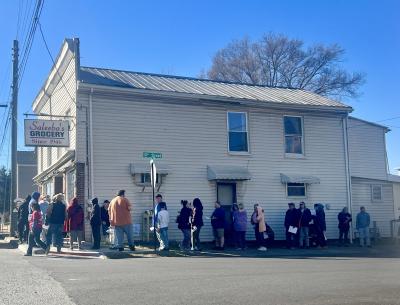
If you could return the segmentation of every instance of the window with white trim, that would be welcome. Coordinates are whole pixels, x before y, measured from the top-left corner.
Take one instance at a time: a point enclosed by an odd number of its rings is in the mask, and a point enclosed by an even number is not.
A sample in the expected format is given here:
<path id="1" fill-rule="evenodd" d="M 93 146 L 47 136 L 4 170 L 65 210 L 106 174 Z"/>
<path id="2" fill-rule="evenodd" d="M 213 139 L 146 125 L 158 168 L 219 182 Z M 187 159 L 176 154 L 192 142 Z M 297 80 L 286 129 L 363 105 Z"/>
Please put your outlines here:
<path id="1" fill-rule="evenodd" d="M 382 185 L 371 185 L 371 199 L 373 202 L 382 201 Z"/>
<path id="2" fill-rule="evenodd" d="M 303 155 L 303 126 L 302 117 L 296 116 L 284 116 L 284 123 L 285 145 L 285 154 L 294 154 Z"/>
<path id="3" fill-rule="evenodd" d="M 287 183 L 287 196 L 290 197 L 305 197 L 306 195 L 306 187 L 305 183 Z"/>
<path id="4" fill-rule="evenodd" d="M 248 152 L 248 132 L 247 113 L 243 112 L 227 112 L 228 142 L 228 146 L 229 152 Z"/>

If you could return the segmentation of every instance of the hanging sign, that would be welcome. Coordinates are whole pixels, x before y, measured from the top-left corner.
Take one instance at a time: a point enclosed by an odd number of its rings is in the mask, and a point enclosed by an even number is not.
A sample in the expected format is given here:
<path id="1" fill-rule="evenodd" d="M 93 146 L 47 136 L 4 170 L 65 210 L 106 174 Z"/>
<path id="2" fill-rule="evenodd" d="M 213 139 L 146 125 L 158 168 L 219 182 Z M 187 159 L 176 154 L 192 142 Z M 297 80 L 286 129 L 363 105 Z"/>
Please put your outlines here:
<path id="1" fill-rule="evenodd" d="M 63 120 L 45 120 L 25 119 L 24 122 L 25 146 L 36 146 L 59 147 L 69 147 L 69 121 Z"/>

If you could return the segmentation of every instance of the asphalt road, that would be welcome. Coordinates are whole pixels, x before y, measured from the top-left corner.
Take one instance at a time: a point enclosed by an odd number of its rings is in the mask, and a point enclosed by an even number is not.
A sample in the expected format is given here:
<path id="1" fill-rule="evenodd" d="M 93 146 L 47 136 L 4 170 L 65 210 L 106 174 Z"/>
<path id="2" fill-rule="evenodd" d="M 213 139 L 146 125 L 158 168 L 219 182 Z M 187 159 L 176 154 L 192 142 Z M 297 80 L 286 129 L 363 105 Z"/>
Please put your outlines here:
<path id="1" fill-rule="evenodd" d="M 0 304 L 44 304 L 48 305 L 79 304 L 196 304 L 293 304 L 297 305 L 330 304 L 400 304 L 400 258 L 362 258 L 358 257 L 346 258 L 323 257 L 303 258 L 223 258 L 185 257 L 139 258 L 111 260 L 80 258 L 35 257 L 26 258 L 17 250 L 0 250 L 0 271 L 3 283 L 0 287 Z"/>

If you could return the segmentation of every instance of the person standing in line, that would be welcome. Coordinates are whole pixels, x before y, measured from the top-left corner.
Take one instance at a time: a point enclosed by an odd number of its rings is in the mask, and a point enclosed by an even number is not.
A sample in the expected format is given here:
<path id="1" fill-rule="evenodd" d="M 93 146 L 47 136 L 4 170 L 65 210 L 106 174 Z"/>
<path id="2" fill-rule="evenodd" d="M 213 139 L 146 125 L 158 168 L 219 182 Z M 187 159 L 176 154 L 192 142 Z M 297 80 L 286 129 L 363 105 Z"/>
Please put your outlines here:
<path id="1" fill-rule="evenodd" d="M 255 221 L 256 221 L 255 228 L 256 237 L 257 245 L 259 251 L 267 251 L 267 248 L 265 247 L 264 234 L 266 231 L 265 217 L 264 212 L 261 206 L 257 204 L 257 211 Z"/>
<path id="2" fill-rule="evenodd" d="M 47 196 L 41 196 L 39 203 L 40 208 L 41 210 L 43 221 L 44 223 L 47 214 L 47 210 L 49 206 L 50 202 L 50 196 L 46 195 Z M 47 229 L 44 229 L 46 228 L 42 226 L 41 239 L 44 242 L 46 242 L 46 237 Z"/>
<path id="3" fill-rule="evenodd" d="M 235 234 L 235 238 L 237 250 L 244 250 L 246 247 L 246 241 L 245 237 L 247 229 L 247 213 L 244 209 L 244 205 L 241 203 L 238 204 L 238 210 L 233 211 L 233 225 Z"/>
<path id="4" fill-rule="evenodd" d="M 63 243 L 62 233 L 64 225 L 64 222 L 66 218 L 66 208 L 64 202 L 64 197 L 62 194 L 58 194 L 53 197 L 53 202 L 49 206 L 47 210 L 46 221 L 49 226 L 46 237 L 46 246 L 47 244 L 46 253 L 47 255 L 49 253 L 51 244 L 53 238 L 57 249 L 57 253 L 61 253 L 61 250 Z"/>
<path id="5" fill-rule="evenodd" d="M 193 201 L 192 217 L 191 221 L 193 238 L 192 237 L 193 242 L 193 246 L 194 250 L 199 251 L 201 251 L 200 236 L 200 231 L 204 224 L 203 221 L 203 206 L 199 198 L 195 198 Z"/>
<path id="6" fill-rule="evenodd" d="M 42 228 L 43 221 L 42 220 L 42 216 L 39 204 L 35 202 L 31 204 L 31 207 L 33 212 L 31 218 L 29 222 L 29 229 L 30 227 L 28 242 L 28 247 L 27 252 L 24 256 L 32 256 L 33 247 L 36 245 L 40 246 L 42 248 L 46 251 L 47 247 L 45 243 L 41 241 L 40 237 Z"/>
<path id="7" fill-rule="evenodd" d="M 110 227 L 110 223 L 108 209 L 110 203 L 108 200 L 104 200 L 103 204 L 101 207 L 101 214 L 102 228 L 102 232 L 103 236 L 108 237 L 109 234 L 108 231 Z"/>
<path id="8" fill-rule="evenodd" d="M 92 209 L 90 215 L 90 224 L 92 229 L 93 241 L 93 247 L 90 249 L 96 250 L 100 249 L 101 233 L 100 234 L 101 226 L 101 214 L 100 207 L 98 202 L 98 198 L 93 198 L 92 201 Z"/>
<path id="9" fill-rule="evenodd" d="M 295 207 L 295 203 L 288 203 L 288 205 L 289 209 L 286 211 L 284 225 L 285 225 L 286 239 L 286 247 L 289 249 L 294 249 L 296 241 L 296 237 L 298 233 L 299 225 L 299 215 L 298 211 Z M 292 231 L 295 230 L 296 232 Z"/>
<path id="10" fill-rule="evenodd" d="M 311 212 L 306 206 L 304 202 L 300 202 L 299 209 L 299 218 L 300 216 L 299 225 L 299 231 L 300 229 L 299 236 L 299 244 L 300 248 L 304 248 L 304 244 L 307 249 L 309 249 L 309 228 L 311 219 Z"/>
<path id="11" fill-rule="evenodd" d="M 166 204 L 165 202 L 161 202 L 159 203 L 160 207 L 160 211 L 158 213 L 157 223 L 157 227 L 156 229 L 159 234 L 160 237 L 159 242 L 160 245 L 159 250 L 162 251 L 168 251 L 169 249 L 168 229 L 169 221 L 169 214 L 166 208 Z"/>
<path id="12" fill-rule="evenodd" d="M 349 238 L 350 222 L 352 221 L 352 217 L 350 213 L 348 213 L 348 208 L 344 207 L 340 213 L 338 214 L 339 242 L 339 246 L 349 246 Z"/>
<path id="13" fill-rule="evenodd" d="M 110 224 L 114 227 L 115 237 L 115 246 L 111 247 L 111 249 L 117 249 L 122 252 L 124 249 L 123 240 L 124 242 L 124 234 L 126 234 L 128 242 L 129 247 L 131 251 L 135 251 L 135 248 L 133 234 L 134 236 L 131 214 L 131 204 L 125 196 L 125 190 L 120 190 L 115 198 L 111 202 L 108 210 L 110 218 Z"/>
<path id="14" fill-rule="evenodd" d="M 76 197 L 71 200 L 67 209 L 66 231 L 70 233 L 70 249 L 73 250 L 73 244 L 76 240 L 78 244 L 78 250 L 81 250 L 82 235 L 84 224 L 84 213 L 83 209 L 79 204 Z"/>
<path id="15" fill-rule="evenodd" d="M 181 250 L 189 250 L 190 248 L 191 229 L 190 220 L 191 215 L 192 211 L 188 206 L 188 201 L 186 200 L 181 200 L 182 209 L 181 210 L 178 216 L 178 229 L 182 230 L 183 235 L 183 239 L 181 245 Z"/>
<path id="16" fill-rule="evenodd" d="M 29 215 L 29 203 L 31 199 L 31 195 L 28 195 L 23 203 L 19 206 L 18 211 L 18 225 L 17 223 L 18 233 L 19 243 L 21 244 L 28 241 L 29 225 L 29 219 L 28 221 Z"/>
<path id="17" fill-rule="evenodd" d="M 326 237 L 325 233 L 326 231 L 326 224 L 324 208 L 322 204 L 318 203 L 317 202 L 314 206 L 315 211 L 315 215 L 313 218 L 314 223 L 317 236 L 317 241 L 318 247 L 323 249 L 327 248 Z"/>
<path id="18" fill-rule="evenodd" d="M 40 195 L 40 193 L 35 191 L 35 192 L 32 193 L 30 202 L 29 203 L 29 214 L 32 214 L 33 211 L 32 206 L 33 203 L 39 203 Z"/>
<path id="19" fill-rule="evenodd" d="M 161 194 L 157 194 L 156 198 L 154 215 L 153 220 L 153 225 L 154 229 L 156 229 L 158 224 L 158 214 L 161 210 L 161 206 L 165 206 L 165 210 L 167 210 L 167 204 L 164 202 Z M 157 240 L 158 240 L 160 245 L 163 243 L 161 235 L 159 230 L 156 230 L 156 234 Z M 162 247 L 164 247 L 163 245 Z"/>
<path id="20" fill-rule="evenodd" d="M 258 236 L 257 231 L 258 233 L 257 222 L 257 210 L 258 204 L 254 204 L 253 208 L 253 212 L 251 216 L 251 225 L 253 226 L 255 237 L 257 243 L 258 245 Z"/>
<path id="21" fill-rule="evenodd" d="M 360 210 L 361 211 L 357 214 L 356 223 L 356 229 L 357 229 L 359 233 L 360 243 L 360 247 L 364 247 L 365 243 L 367 247 L 371 247 L 370 235 L 369 232 L 370 220 L 370 216 L 366 211 L 365 207 L 361 205 Z"/>
<path id="22" fill-rule="evenodd" d="M 215 245 L 214 250 L 224 250 L 224 239 L 225 217 L 225 210 L 221 205 L 219 201 L 215 201 L 215 209 L 211 217 L 211 222 L 213 230 L 213 232 L 215 240 Z"/>

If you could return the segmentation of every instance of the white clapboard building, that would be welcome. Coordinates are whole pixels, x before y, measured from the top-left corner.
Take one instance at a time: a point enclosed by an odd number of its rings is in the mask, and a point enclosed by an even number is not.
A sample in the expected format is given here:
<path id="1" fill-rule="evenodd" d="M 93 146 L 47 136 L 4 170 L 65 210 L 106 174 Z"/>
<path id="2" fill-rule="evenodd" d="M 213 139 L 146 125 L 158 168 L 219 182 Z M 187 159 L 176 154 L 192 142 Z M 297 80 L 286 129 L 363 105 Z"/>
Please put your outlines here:
<path id="1" fill-rule="evenodd" d="M 235 202 L 243 202 L 250 216 L 254 202 L 261 204 L 265 211 L 267 221 L 275 231 L 278 239 L 284 239 L 283 224 L 287 203 L 305 201 L 311 209 L 315 202 L 326 206 L 327 238 L 338 238 L 337 214 L 347 205 L 355 216 L 360 205 L 365 205 L 385 236 L 389 234 L 389 224 L 394 216 L 392 185 L 388 177 L 385 143 L 387 128 L 349 117 L 352 108 L 339 102 L 302 90 L 236 84 L 181 77 L 80 66 L 79 39 L 67 39 L 63 44 L 55 65 L 33 103 L 33 110 L 40 118 L 57 120 L 64 115 L 70 122 L 69 147 L 38 147 L 38 174 L 34 179 L 44 194 L 65 193 L 68 200 L 75 196 L 86 206 L 89 198 L 111 199 L 119 189 L 125 189 L 127 196 L 133 203 L 133 219 L 137 238 L 141 237 L 142 213 L 152 207 L 152 194 L 149 179 L 149 155 L 154 154 L 158 171 L 157 192 L 163 195 L 171 215 L 170 236 L 177 240 L 181 235 L 174 221 L 182 199 L 191 201 L 197 196 L 203 201 L 205 216 L 211 216 L 216 199 L 228 206 Z M 205 226 L 201 234 L 204 241 L 212 239 L 210 221 L 204 217 Z M 253 234 L 249 223 L 248 237 L 252 238 Z M 90 238 L 88 225 L 85 238 Z"/>

